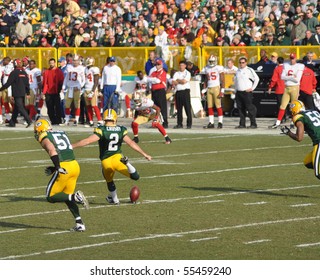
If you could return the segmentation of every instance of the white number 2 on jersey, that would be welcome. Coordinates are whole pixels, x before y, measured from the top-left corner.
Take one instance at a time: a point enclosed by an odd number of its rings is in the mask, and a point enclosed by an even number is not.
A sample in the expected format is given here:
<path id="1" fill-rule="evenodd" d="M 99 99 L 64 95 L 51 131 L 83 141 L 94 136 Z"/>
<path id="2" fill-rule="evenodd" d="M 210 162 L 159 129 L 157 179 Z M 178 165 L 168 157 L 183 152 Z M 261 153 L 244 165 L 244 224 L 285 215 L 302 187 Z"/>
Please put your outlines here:
<path id="1" fill-rule="evenodd" d="M 109 140 L 110 140 L 108 148 L 109 151 L 117 151 L 118 149 L 119 135 L 117 133 L 114 133 L 110 134 Z"/>

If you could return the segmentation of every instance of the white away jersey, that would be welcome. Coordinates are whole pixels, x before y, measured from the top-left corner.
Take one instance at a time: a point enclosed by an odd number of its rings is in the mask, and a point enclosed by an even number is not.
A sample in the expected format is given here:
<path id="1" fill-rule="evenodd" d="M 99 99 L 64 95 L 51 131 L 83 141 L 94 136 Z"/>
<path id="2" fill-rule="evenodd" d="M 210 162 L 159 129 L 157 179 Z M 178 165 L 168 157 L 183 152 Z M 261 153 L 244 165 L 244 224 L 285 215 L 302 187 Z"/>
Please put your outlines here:
<path id="1" fill-rule="evenodd" d="M 92 90 L 94 85 L 94 76 L 96 75 L 100 75 L 100 69 L 98 67 L 92 66 L 94 67 L 86 68 L 85 69 L 85 90 Z"/>
<path id="2" fill-rule="evenodd" d="M 63 85 L 63 89 L 70 88 L 76 88 L 80 89 L 84 86 L 85 82 L 85 78 L 84 67 L 80 65 L 75 67 L 74 66 L 70 66 L 68 67 L 66 76 L 65 76 Z"/>
<path id="3" fill-rule="evenodd" d="M 14 67 L 12 63 L 10 63 L 4 66 L 3 67 L 3 83 L 4 85 L 7 81 L 10 74 L 14 69 Z"/>
<path id="4" fill-rule="evenodd" d="M 157 112 L 152 108 L 154 104 L 153 100 L 149 98 L 142 98 L 142 102 L 140 106 L 136 106 L 132 99 L 132 106 L 137 112 L 138 110 L 138 114 L 146 117 L 150 117 L 153 114 Z"/>
<path id="5" fill-rule="evenodd" d="M 288 86 L 292 86 L 299 85 L 304 69 L 305 66 L 303 64 L 299 63 L 292 65 L 288 63 L 285 63 L 281 77 L 281 79 L 285 81 L 285 85 Z"/>
<path id="6" fill-rule="evenodd" d="M 220 73 L 223 73 L 224 71 L 224 67 L 219 65 L 215 65 L 217 66 L 211 67 L 207 66 L 203 68 L 204 69 L 200 72 L 203 74 L 206 74 L 208 79 L 207 86 L 209 88 L 220 86 Z"/>
<path id="7" fill-rule="evenodd" d="M 141 81 L 139 77 L 135 77 L 134 81 L 135 81 L 137 88 L 138 89 L 145 91 L 147 90 L 148 83 L 147 78 L 145 75 Z"/>
<path id="8" fill-rule="evenodd" d="M 30 88 L 35 89 L 39 88 L 38 87 L 38 84 L 37 77 L 41 76 L 41 70 L 38 68 L 33 68 L 32 70 L 29 68 L 25 70 L 28 76 L 30 85 Z"/>

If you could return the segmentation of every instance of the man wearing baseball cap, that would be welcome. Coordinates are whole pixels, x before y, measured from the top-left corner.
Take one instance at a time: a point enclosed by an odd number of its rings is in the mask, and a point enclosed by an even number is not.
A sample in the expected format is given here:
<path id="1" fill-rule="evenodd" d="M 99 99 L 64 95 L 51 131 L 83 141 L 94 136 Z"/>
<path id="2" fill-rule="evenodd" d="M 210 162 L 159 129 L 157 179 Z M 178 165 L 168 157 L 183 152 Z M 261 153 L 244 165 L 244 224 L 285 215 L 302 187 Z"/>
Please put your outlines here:
<path id="1" fill-rule="evenodd" d="M 298 100 L 299 93 L 299 89 L 301 78 L 305 67 L 302 63 L 297 63 L 297 57 L 296 53 L 290 53 L 289 58 L 291 63 L 284 63 L 283 71 L 281 75 L 281 79 L 285 81 L 285 90 L 281 100 L 281 103 L 279 111 L 277 120 L 273 128 L 277 128 L 279 127 L 284 116 L 288 104 L 293 101 Z"/>
<path id="2" fill-rule="evenodd" d="M 121 68 L 115 64 L 117 59 L 113 56 L 107 58 L 107 65 L 104 66 L 102 71 L 101 86 L 102 91 L 104 98 L 103 110 L 110 109 L 114 109 L 117 113 L 118 111 L 119 99 L 119 95 L 121 91 L 121 87 L 122 73 Z"/>

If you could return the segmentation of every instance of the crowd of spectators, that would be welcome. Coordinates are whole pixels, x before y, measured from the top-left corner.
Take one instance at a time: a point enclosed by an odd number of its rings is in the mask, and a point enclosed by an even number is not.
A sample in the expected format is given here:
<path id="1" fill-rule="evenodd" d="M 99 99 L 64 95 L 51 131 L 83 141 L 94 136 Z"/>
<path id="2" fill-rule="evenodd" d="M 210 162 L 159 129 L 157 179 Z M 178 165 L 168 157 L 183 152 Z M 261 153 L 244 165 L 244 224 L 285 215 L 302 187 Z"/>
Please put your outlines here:
<path id="1" fill-rule="evenodd" d="M 229 46 L 244 45 L 248 46 L 267 45 L 320 45 L 320 29 L 319 20 L 320 0 L 261 0 L 257 1 L 249 0 L 160 0 L 57 0 L 2 0 L 1 4 L 0 27 L 0 47 L 91 47 L 166 46 L 181 46 L 181 38 L 185 38 L 188 44 L 195 47 L 210 46 Z"/>

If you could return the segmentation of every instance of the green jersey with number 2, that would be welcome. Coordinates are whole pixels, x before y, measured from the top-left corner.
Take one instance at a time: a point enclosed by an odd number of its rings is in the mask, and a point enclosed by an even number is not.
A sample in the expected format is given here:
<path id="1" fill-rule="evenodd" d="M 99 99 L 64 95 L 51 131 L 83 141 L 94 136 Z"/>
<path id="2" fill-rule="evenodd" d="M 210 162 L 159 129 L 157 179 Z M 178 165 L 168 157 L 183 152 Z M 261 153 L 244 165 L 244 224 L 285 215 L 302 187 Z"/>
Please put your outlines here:
<path id="1" fill-rule="evenodd" d="M 320 143 L 320 113 L 317 111 L 311 111 L 308 110 L 306 111 L 301 112 L 294 117 L 294 123 L 298 122 L 299 121 L 303 122 L 305 130 L 308 134 L 312 140 L 314 146 L 315 145 L 319 143 Z"/>
<path id="2" fill-rule="evenodd" d="M 38 141 L 41 143 L 47 137 L 50 141 L 55 147 L 56 151 L 58 154 L 60 162 L 69 161 L 75 160 L 75 157 L 72 146 L 68 137 L 64 131 L 45 131 L 47 132 L 42 132 L 38 137 Z"/>
<path id="3" fill-rule="evenodd" d="M 124 136 L 128 135 L 127 134 L 127 130 L 125 127 L 116 125 L 118 126 L 99 126 L 94 130 L 94 134 L 95 134 L 100 138 L 99 143 L 100 154 L 99 156 L 100 160 L 106 159 L 107 158 L 115 154 L 121 153 L 121 147 L 123 140 Z"/>

